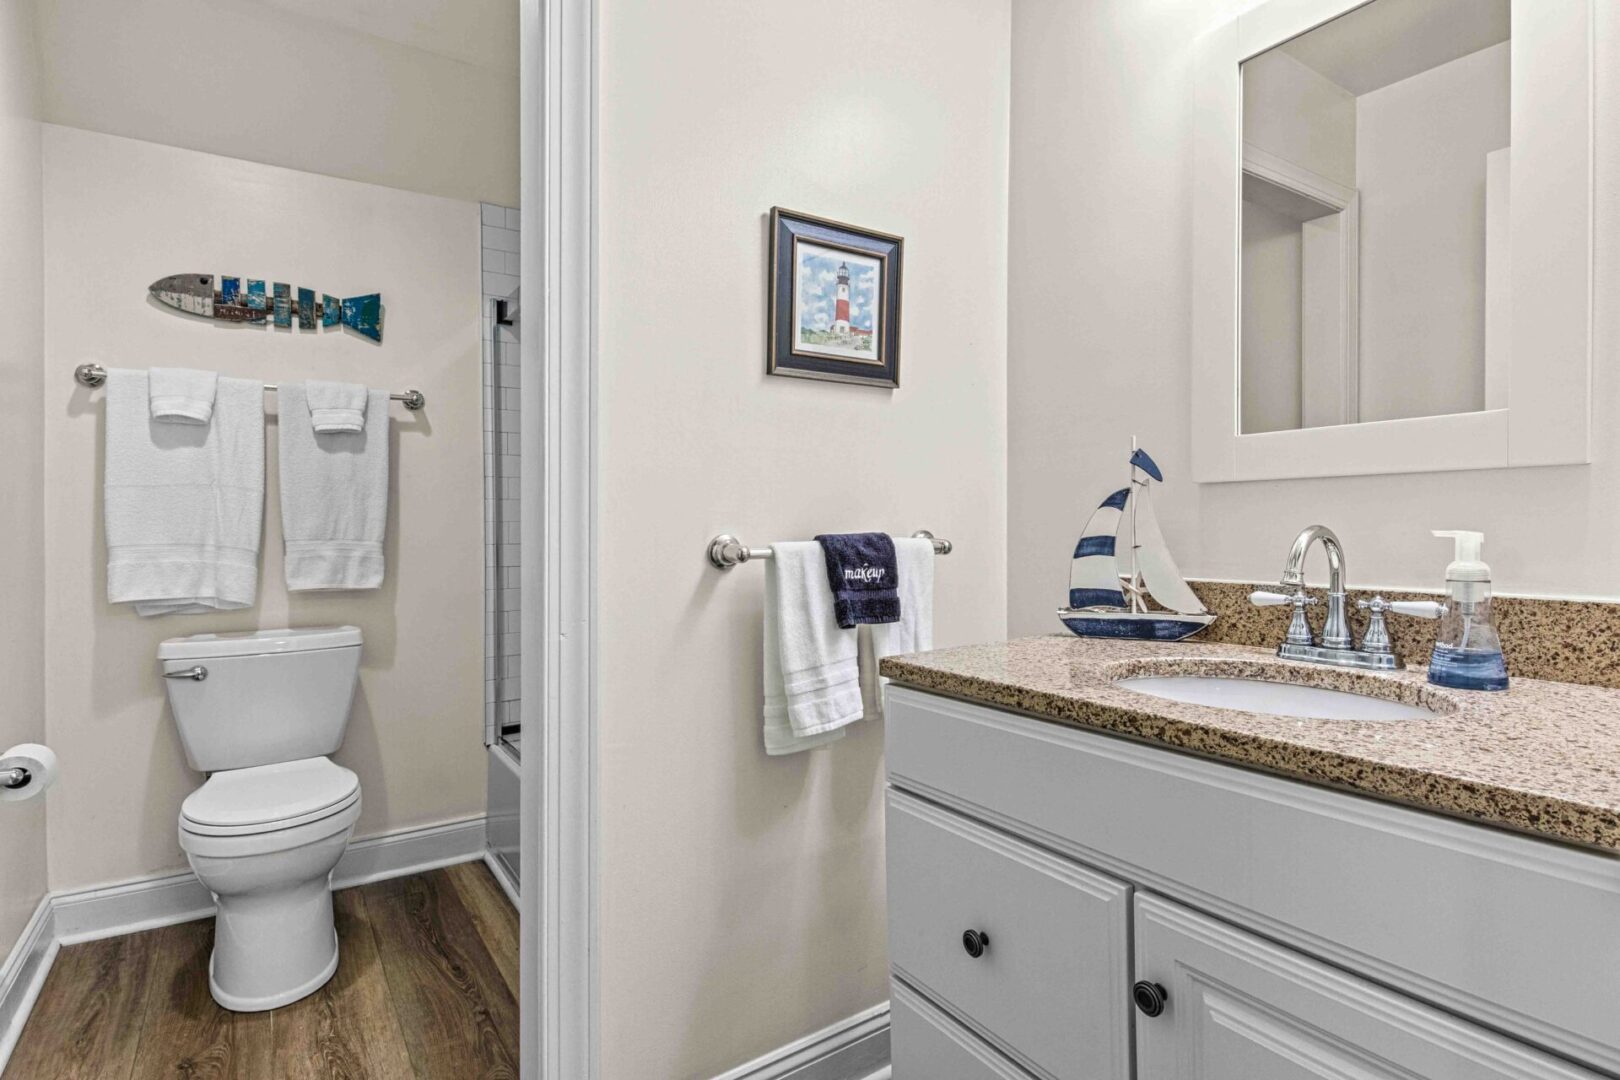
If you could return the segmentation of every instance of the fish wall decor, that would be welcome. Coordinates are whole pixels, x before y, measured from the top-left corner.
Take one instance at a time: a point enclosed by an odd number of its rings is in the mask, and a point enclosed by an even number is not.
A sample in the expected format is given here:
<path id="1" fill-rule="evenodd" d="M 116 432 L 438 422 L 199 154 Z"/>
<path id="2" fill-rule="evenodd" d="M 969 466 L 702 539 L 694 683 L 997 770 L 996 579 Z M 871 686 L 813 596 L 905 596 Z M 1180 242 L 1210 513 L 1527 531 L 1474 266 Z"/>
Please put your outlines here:
<path id="1" fill-rule="evenodd" d="M 382 340 L 384 309 L 378 292 L 342 299 L 322 292 L 317 300 L 315 291 L 301 286 L 295 292 L 288 283 L 275 282 L 267 296 L 265 280 L 247 279 L 245 290 L 242 277 L 220 276 L 217 288 L 213 274 L 180 274 L 159 279 L 149 286 L 149 294 L 159 303 L 185 313 L 228 322 L 258 324 L 270 321 L 277 327 L 290 328 L 296 313 L 299 330 L 313 330 L 320 327 L 345 326 L 378 343 Z"/>

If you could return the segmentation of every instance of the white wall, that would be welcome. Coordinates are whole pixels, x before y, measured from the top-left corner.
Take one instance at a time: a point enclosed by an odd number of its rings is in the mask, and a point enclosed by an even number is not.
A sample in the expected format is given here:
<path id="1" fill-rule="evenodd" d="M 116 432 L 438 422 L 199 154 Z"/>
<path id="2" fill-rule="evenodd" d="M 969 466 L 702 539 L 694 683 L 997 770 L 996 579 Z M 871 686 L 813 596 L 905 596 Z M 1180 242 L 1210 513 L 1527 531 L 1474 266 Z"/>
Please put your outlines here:
<path id="1" fill-rule="evenodd" d="M 1273 49 L 1244 63 L 1242 71 L 1243 116 L 1242 131 L 1245 142 L 1349 188 L 1357 185 L 1356 96 L 1280 49 Z"/>
<path id="2" fill-rule="evenodd" d="M 179 803 L 202 779 L 187 768 L 156 674 L 156 644 L 172 635 L 262 627 L 354 623 L 366 634 L 360 683 L 340 761 L 359 773 L 365 800 L 357 836 L 483 812 L 485 761 L 481 742 L 482 530 L 479 356 L 479 206 L 50 125 L 45 136 L 45 532 L 46 729 L 64 762 L 64 782 L 51 793 L 50 886 L 61 890 L 185 867 L 175 836 Z M 190 365 L 272 382 L 310 377 L 349 379 L 391 389 L 420 388 L 429 402 L 422 414 L 394 406 L 386 585 L 375 592 L 289 595 L 283 586 L 274 418 L 268 422 L 266 521 L 258 606 L 238 613 L 146 619 L 106 602 L 101 500 L 104 395 L 71 382 L 72 367 L 89 359 L 114 366 Z M 343 295 L 380 290 L 387 308 L 384 342 L 378 347 L 346 331 L 313 333 L 215 325 L 148 303 L 146 285 L 160 276 L 186 272 L 264 276 Z"/>
<path id="3" fill-rule="evenodd" d="M 4 612 L 0 633 L 0 752 L 19 742 L 42 742 L 45 738 L 41 561 L 43 556 L 41 368 L 38 360 L 43 351 L 42 272 L 41 134 L 37 121 L 38 63 L 30 6 L 0 3 L 0 313 L 0 462 L 0 506 L 5 507 L 6 523 L 0 530 L 0 596 Z M 46 798 L 0 805 L 0 961 L 10 950 L 46 889 Z"/>
<path id="4" fill-rule="evenodd" d="M 464 35 L 474 28 L 482 38 L 503 25 L 509 41 L 516 36 L 517 0 L 458 0 L 455 5 L 346 4 L 340 12 L 307 0 L 7 0 L 8 5 L 38 3 L 44 61 L 44 119 L 51 122 L 415 191 L 516 206 L 518 199 L 518 83 L 514 49 L 484 45 Z"/>
<path id="5" fill-rule="evenodd" d="M 1005 633 L 1005 238 L 1009 4 L 1006 0 L 905 0 L 875 5 L 623 0 L 600 6 L 599 611 L 602 1055 L 605 1078 L 708 1077 L 887 998 L 881 799 L 882 725 L 866 722 L 828 750 L 767 759 L 760 736 L 762 567 L 715 572 L 702 553 L 712 534 L 732 530 L 754 545 L 847 529 L 932 530 L 956 542 L 956 553 L 938 562 L 937 639 L 943 645 L 998 639 Z M 904 235 L 906 243 L 901 388 L 893 391 L 764 376 L 767 219 L 775 204 Z"/>
<path id="6" fill-rule="evenodd" d="M 1356 100 L 1357 185 L 1361 191 L 1360 386 L 1361 419 L 1370 421 L 1473 411 L 1484 408 L 1486 229 L 1486 154 L 1509 145 L 1509 42 L 1505 42 L 1359 96 Z"/>
<path id="7" fill-rule="evenodd" d="M 1499 589 L 1519 593 L 1620 598 L 1620 433 L 1602 420 L 1620 411 L 1620 304 L 1620 89 L 1620 8 L 1597 5 L 1596 298 L 1593 465 L 1589 466 L 1194 486 L 1189 477 L 1191 228 L 1193 89 L 1190 66 L 1197 36 L 1237 13 L 1235 0 L 1186 0 L 1148 5 L 1132 0 L 1019 0 L 1014 10 L 1009 282 L 1009 622 L 1014 634 L 1056 630 L 1051 610 L 1062 598 L 1069 552 L 1092 504 L 1120 481 L 1131 433 L 1140 435 L 1168 475 L 1158 506 L 1164 531 L 1183 568 L 1195 576 L 1274 581 L 1297 529 L 1320 520 L 1345 540 L 1352 583 L 1437 587 L 1450 551 L 1426 534 L 1430 528 L 1481 528 Z"/>

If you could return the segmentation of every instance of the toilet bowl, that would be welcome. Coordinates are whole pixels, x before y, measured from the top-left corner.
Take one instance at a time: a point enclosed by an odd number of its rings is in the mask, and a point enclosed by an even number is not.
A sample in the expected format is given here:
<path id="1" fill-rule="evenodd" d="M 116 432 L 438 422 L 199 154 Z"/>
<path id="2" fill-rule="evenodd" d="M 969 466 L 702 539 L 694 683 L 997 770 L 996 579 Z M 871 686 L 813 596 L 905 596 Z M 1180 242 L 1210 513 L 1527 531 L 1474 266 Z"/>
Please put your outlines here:
<path id="1" fill-rule="evenodd" d="M 348 843 L 362 807 L 357 775 L 328 759 L 341 745 L 358 673 L 361 635 L 354 626 L 187 636 L 162 642 L 159 653 L 169 700 L 189 764 L 210 775 L 183 803 L 179 817 L 179 842 L 197 876 L 216 898 L 215 942 L 210 964 L 210 990 L 221 1007 L 244 1012 L 274 1009 L 315 992 L 333 976 L 339 961 L 329 880 Z"/>
<path id="2" fill-rule="evenodd" d="M 263 1011 L 291 1003 L 321 988 L 335 972 L 339 956 L 329 885 L 330 875 L 345 850 L 361 809 L 358 779 L 353 772 L 322 757 L 216 773 L 184 802 L 178 838 L 196 875 L 216 898 L 214 951 L 210 963 L 210 989 L 217 1003 L 235 1012 Z"/>

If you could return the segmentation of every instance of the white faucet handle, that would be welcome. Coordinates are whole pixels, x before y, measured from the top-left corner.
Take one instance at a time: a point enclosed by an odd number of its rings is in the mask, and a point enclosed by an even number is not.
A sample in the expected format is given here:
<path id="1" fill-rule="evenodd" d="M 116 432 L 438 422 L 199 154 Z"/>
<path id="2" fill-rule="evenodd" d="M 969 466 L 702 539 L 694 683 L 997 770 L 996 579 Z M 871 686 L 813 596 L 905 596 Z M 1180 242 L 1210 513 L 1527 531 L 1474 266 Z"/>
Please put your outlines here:
<path id="1" fill-rule="evenodd" d="M 1260 590 L 1255 590 L 1248 596 L 1252 605 L 1258 607 L 1288 605 L 1297 603 L 1303 594 L 1286 594 Z M 1313 597 L 1304 597 L 1304 603 L 1308 605 L 1314 605 L 1319 602 Z"/>
<path id="2" fill-rule="evenodd" d="M 1389 610 L 1402 615 L 1427 619 L 1439 619 L 1447 610 L 1445 605 L 1434 601 L 1396 601 L 1388 603 Z"/>

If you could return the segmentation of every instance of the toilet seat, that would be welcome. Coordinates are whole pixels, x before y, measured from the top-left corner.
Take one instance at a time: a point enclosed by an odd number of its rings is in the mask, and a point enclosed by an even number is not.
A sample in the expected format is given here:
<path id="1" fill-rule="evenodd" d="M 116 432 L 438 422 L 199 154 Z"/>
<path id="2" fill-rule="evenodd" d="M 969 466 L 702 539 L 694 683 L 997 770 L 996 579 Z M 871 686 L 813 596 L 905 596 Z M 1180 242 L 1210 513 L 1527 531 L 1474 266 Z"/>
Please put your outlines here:
<path id="1" fill-rule="evenodd" d="M 323 756 L 215 773 L 183 802 L 180 818 L 181 831 L 195 835 L 220 837 L 261 835 L 308 825 L 339 815 L 356 804 L 360 796 L 358 776 Z"/>

